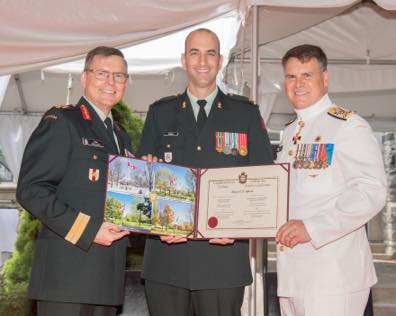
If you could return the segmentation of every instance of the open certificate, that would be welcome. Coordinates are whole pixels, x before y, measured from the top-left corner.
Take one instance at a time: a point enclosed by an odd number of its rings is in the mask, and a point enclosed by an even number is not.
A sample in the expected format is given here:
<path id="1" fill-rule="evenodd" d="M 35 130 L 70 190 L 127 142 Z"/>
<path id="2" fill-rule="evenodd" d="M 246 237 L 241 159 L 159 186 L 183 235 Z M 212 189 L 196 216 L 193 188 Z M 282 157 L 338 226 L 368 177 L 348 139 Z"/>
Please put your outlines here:
<path id="1" fill-rule="evenodd" d="M 222 237 L 241 238 L 264 238 L 275 237 L 278 228 L 287 221 L 288 198 L 289 164 L 270 164 L 269 165 L 208 169 L 202 169 L 200 178 L 199 207 L 197 214 L 197 231 L 199 235 L 208 238 Z"/>
<path id="2" fill-rule="evenodd" d="M 274 164 L 238 167 L 198 169 L 164 163 L 154 163 L 132 158 L 110 155 L 107 182 L 107 192 L 105 212 L 106 220 L 120 225 L 125 229 L 140 233 L 159 235 L 176 235 L 194 239 L 225 238 L 243 239 L 248 238 L 275 238 L 276 232 L 281 225 L 286 222 L 288 214 L 288 198 L 289 164 Z"/>

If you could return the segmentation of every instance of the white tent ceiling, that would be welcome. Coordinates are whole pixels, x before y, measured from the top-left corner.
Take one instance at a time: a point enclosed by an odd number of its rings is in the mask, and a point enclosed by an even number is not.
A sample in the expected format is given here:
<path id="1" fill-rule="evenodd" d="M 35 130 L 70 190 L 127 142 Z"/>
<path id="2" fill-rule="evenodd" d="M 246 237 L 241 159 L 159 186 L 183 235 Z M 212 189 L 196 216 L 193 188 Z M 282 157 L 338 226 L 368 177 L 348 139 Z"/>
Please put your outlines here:
<path id="1" fill-rule="evenodd" d="M 28 0 L 0 1 L 0 19 L 1 23 L 0 34 L 0 75 L 23 72 L 29 70 L 38 69 L 52 64 L 56 64 L 81 57 L 90 49 L 99 45 L 118 46 L 128 46 L 177 31 L 190 26 L 219 16 L 238 8 L 239 0 L 137 0 L 90 0 L 86 1 L 74 0 L 63 1 L 43 0 L 32 1 Z"/>

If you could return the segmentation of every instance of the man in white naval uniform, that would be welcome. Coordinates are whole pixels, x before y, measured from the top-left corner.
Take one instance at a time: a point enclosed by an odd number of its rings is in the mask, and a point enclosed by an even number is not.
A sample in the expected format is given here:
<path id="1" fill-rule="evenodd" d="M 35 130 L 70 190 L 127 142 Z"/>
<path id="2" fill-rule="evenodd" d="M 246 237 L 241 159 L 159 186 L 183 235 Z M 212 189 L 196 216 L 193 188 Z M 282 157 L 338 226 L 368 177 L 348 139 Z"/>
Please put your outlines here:
<path id="1" fill-rule="evenodd" d="M 276 236 L 277 246 L 278 293 L 283 316 L 361 316 L 364 312 L 370 288 L 377 280 L 364 225 L 384 207 L 386 196 L 386 182 L 381 153 L 377 142 L 368 123 L 355 113 L 341 108 L 332 103 L 327 93 L 328 83 L 327 58 L 320 47 L 309 45 L 302 45 L 293 48 L 286 53 L 282 60 L 285 76 L 285 91 L 288 98 L 293 105 L 297 116 L 286 128 L 279 149 L 277 162 L 290 162 L 290 190 L 289 221 L 280 228 Z"/>

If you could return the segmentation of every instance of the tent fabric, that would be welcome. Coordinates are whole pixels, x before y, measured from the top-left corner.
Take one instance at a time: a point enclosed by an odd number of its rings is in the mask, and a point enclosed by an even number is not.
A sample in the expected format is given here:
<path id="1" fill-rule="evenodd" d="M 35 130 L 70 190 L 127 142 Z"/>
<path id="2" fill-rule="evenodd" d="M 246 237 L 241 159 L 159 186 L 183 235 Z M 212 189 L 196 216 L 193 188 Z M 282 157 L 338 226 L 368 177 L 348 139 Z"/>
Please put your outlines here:
<path id="1" fill-rule="evenodd" d="M 39 116 L 6 115 L 7 116 L 0 116 L 0 124 L 1 128 L 0 137 L 0 147 L 3 153 L 8 166 L 14 176 L 15 182 L 18 178 L 19 172 L 24 149 L 31 134 L 34 129 L 38 124 L 40 120 Z"/>
<path id="2" fill-rule="evenodd" d="M 258 102 L 264 118 L 268 118 L 267 125 L 271 128 L 281 130 L 293 112 L 282 91 L 283 83 L 283 71 L 280 61 L 287 50 L 294 46 L 306 43 L 322 46 L 330 61 L 329 69 L 330 75 L 329 93 L 341 105 L 355 110 L 370 120 L 373 127 L 378 131 L 394 130 L 394 121 L 396 117 L 396 112 L 393 102 L 392 94 L 396 89 L 396 35 L 394 31 L 396 27 L 396 11 L 387 11 L 371 3 L 372 4 L 359 4 L 347 9 L 336 16 L 297 32 L 290 29 L 288 36 L 269 41 L 260 35 L 259 48 L 260 63 L 258 71 L 259 75 Z M 242 63 L 235 57 L 234 62 L 228 65 L 226 80 L 233 86 L 238 87 L 249 85 L 251 78 L 249 69 L 250 63 Z M 270 15 L 272 11 L 277 19 L 283 20 L 281 13 L 277 8 L 260 7 L 259 17 Z M 238 57 L 242 47 L 250 46 L 239 37 L 237 44 L 233 49 L 234 56 Z M 265 26 L 265 18 L 259 24 Z M 372 107 L 372 102 L 376 102 L 376 107 Z M 303 13 L 299 19 L 305 18 Z M 247 29 L 239 32 L 247 32 Z M 279 119 L 283 114 L 283 120 Z M 296 16 L 300 13 L 295 11 Z"/>
<path id="3" fill-rule="evenodd" d="M 248 5 L 259 5 L 288 7 L 319 8 L 341 7 L 355 4 L 361 2 L 360 0 L 319 0 L 321 1 L 315 0 L 246 0 Z M 394 0 L 375 0 L 375 3 L 387 10 L 396 10 L 396 4 Z"/>
<path id="4" fill-rule="evenodd" d="M 0 109 L 3 102 L 6 92 L 10 78 L 10 75 L 6 75 L 4 76 L 0 76 Z"/>
<path id="5" fill-rule="evenodd" d="M 134 44 L 161 36 L 216 17 L 238 8 L 239 0 L 169 0 L 165 1 L 153 0 L 115 0 L 111 1 L 101 0 L 80 1 L 76 0 L 63 1 L 41 0 L 35 1 L 23 0 L 2 2 L 0 9 L 0 18 L 2 25 L 0 29 L 0 75 L 16 73 L 31 70 L 80 58 L 90 49 L 100 45 L 104 45 L 120 47 Z"/>
<path id="6" fill-rule="evenodd" d="M 3 253 L 9 253 L 13 252 L 15 243 L 17 236 L 17 230 L 19 218 L 19 213 L 17 209 L 0 209 L 0 228 L 1 226 L 0 235 L 0 267 L 2 267 L 4 263 L 3 260 Z"/>

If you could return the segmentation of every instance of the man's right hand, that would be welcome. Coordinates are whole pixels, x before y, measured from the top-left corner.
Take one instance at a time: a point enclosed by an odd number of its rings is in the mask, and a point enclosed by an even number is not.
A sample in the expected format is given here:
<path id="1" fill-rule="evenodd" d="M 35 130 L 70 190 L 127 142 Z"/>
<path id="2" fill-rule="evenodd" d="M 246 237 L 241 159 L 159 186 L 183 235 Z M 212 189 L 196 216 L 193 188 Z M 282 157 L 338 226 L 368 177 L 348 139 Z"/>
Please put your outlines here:
<path id="1" fill-rule="evenodd" d="M 121 231 L 119 226 L 118 225 L 106 222 L 103 222 L 94 240 L 94 243 L 105 246 L 110 246 L 113 242 L 122 238 L 125 236 L 129 235 L 131 233 L 128 231 Z"/>

